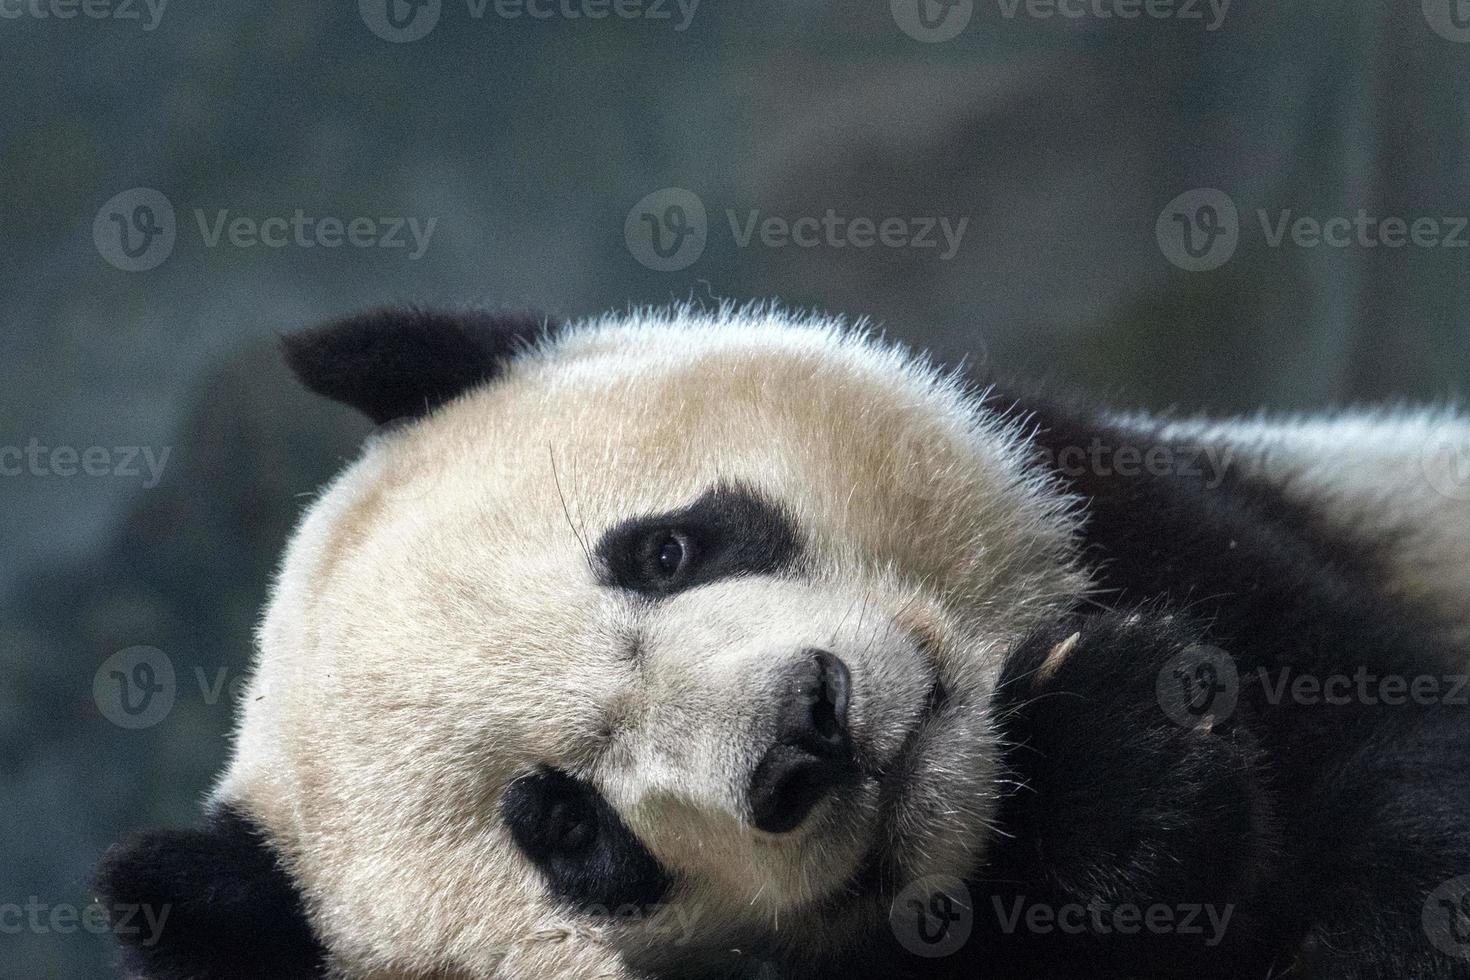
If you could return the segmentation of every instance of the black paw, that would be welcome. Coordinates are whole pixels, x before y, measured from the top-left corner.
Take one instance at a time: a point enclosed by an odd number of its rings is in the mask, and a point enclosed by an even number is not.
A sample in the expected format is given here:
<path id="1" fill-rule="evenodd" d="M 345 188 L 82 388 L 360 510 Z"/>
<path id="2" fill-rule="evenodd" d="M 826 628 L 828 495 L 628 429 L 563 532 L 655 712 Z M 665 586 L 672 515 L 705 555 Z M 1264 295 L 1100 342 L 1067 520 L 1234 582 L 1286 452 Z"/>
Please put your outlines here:
<path id="1" fill-rule="evenodd" d="M 1012 786 L 997 821 L 1002 834 L 985 871 L 1007 902 L 1019 893 L 1054 910 L 1086 908 L 1076 942 L 1094 946 L 1102 962 L 1161 963 L 1183 955 L 1223 961 L 1223 948 L 1264 938 L 1249 903 L 1274 861 L 1271 810 L 1263 784 L 1261 760 L 1228 653 L 1200 644 L 1197 627 L 1184 618 L 1143 612 L 1085 617 L 1031 638 L 1007 660 L 995 701 Z"/>

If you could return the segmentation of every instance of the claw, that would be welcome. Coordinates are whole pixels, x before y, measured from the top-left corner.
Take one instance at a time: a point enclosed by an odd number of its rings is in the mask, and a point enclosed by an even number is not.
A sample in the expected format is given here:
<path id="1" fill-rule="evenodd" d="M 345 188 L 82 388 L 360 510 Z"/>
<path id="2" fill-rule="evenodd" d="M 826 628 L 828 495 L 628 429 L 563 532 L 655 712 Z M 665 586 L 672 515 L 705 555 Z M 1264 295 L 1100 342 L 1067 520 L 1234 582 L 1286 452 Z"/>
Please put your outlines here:
<path id="1" fill-rule="evenodd" d="M 1037 672 L 1035 682 L 1037 686 L 1049 682 L 1076 648 L 1080 640 L 1080 632 L 1076 632 L 1060 643 L 1051 651 Z"/>

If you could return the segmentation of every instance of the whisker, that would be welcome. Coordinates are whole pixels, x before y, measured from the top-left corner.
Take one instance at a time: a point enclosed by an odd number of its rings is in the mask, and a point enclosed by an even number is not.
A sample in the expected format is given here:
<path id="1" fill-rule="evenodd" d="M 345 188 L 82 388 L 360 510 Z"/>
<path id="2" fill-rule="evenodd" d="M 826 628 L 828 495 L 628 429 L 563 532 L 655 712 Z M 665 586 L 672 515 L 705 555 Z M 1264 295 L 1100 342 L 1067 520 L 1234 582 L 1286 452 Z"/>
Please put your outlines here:
<path id="1" fill-rule="evenodd" d="M 573 520 L 560 482 L 553 447 L 548 443 L 548 451 L 554 483 L 558 494 L 563 512 L 569 527 L 584 553 L 589 567 L 595 569 L 596 565 L 586 542 Z"/>

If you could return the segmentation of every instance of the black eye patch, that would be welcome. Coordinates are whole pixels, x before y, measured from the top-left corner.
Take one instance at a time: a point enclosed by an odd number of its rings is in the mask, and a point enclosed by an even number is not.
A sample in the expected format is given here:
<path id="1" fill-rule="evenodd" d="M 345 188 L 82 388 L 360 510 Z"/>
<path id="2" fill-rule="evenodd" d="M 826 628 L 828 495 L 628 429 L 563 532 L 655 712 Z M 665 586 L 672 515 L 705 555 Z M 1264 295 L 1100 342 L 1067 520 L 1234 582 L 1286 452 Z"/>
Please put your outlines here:
<path id="1" fill-rule="evenodd" d="M 595 551 L 604 584 L 654 597 L 663 596 L 728 577 L 779 573 L 793 567 L 802 549 L 795 523 L 783 510 L 742 484 L 719 484 L 688 506 L 666 513 L 632 518 L 611 528 L 599 539 Z"/>
<path id="2" fill-rule="evenodd" d="M 629 905 L 644 909 L 660 900 L 671 884 L 656 860 L 623 823 L 620 817 L 593 786 L 556 769 L 544 768 L 513 781 L 502 798 L 501 812 L 514 841 L 546 878 L 552 893 L 573 905 L 586 910 L 610 915 Z"/>

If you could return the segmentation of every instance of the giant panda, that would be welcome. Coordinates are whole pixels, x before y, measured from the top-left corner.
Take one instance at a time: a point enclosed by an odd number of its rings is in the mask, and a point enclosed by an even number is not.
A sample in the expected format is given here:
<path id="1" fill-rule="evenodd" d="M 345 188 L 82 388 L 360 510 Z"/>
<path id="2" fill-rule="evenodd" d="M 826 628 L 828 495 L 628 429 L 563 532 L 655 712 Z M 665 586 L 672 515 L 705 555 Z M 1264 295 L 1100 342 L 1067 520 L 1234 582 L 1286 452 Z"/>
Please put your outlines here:
<path id="1" fill-rule="evenodd" d="M 1457 685 L 1470 664 L 1470 500 L 1451 450 L 1470 447 L 1470 422 L 1450 411 L 1224 423 L 1123 414 L 938 367 L 867 330 L 763 307 L 645 311 L 576 323 L 474 310 L 384 309 L 286 336 L 285 356 L 304 384 L 379 423 L 361 455 L 311 503 L 280 564 L 229 762 L 199 828 L 140 833 L 103 856 L 96 888 L 106 905 L 168 907 L 161 937 L 122 936 L 126 975 L 159 980 L 238 978 L 746 978 L 1470 978 L 1470 712 Z M 1433 680 L 1433 697 L 1330 696 L 1340 678 Z"/>

